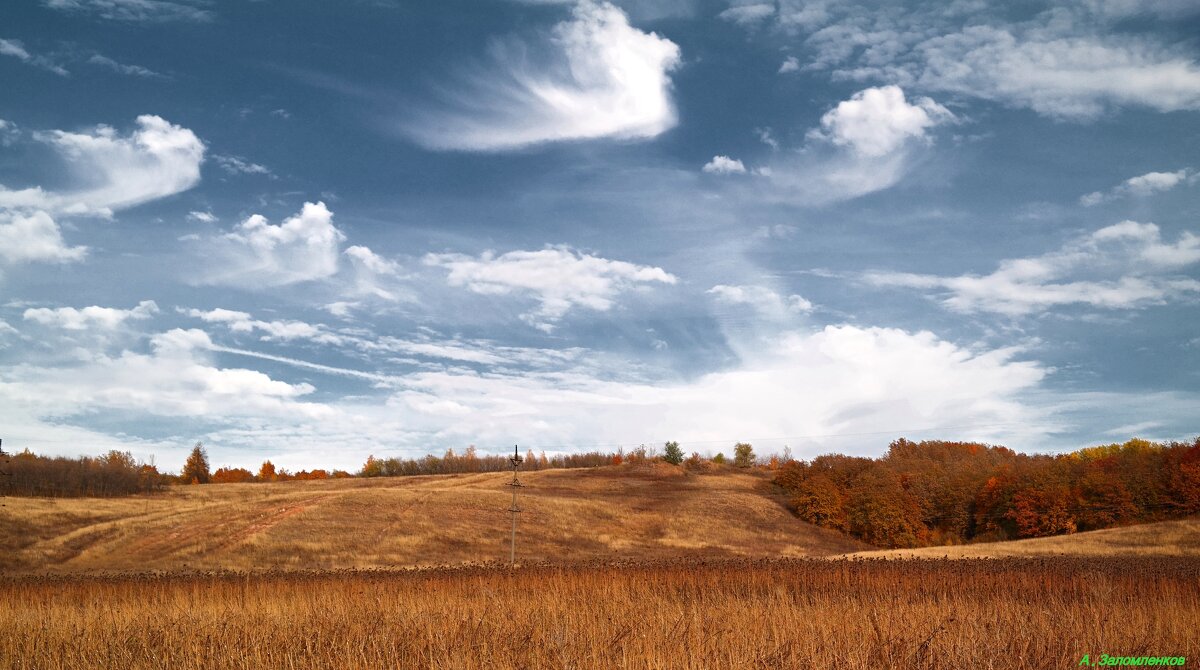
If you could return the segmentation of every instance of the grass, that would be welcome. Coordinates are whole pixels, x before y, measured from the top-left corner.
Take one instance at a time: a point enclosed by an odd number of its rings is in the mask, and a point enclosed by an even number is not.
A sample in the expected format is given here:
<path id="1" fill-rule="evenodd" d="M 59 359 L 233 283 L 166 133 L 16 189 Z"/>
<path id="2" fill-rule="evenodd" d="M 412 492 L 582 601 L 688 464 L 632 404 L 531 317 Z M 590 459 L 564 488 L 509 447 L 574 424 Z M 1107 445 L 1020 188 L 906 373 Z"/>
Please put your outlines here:
<path id="1" fill-rule="evenodd" d="M 172 487 L 160 494 L 108 499 L 7 498 L 0 512 L 0 568 L 10 572 L 69 573 L 133 570 L 199 570 L 324 569 L 448 565 L 508 558 L 510 475 L 490 474 Z M 804 523 L 789 513 L 764 475 L 726 469 L 715 474 L 694 474 L 675 468 L 619 466 L 585 470 L 552 470 L 524 473 L 517 548 L 522 561 L 579 561 L 620 558 L 815 556 L 840 554 L 870 548 L 848 537 Z"/>
<path id="2" fill-rule="evenodd" d="M 1200 562 L 1182 558 L 1086 559 L 1057 558 L 954 561 L 707 560 L 566 566 L 488 567 L 405 571 L 86 577 L 17 577 L 0 581 L 0 657 L 12 668 L 565 668 L 789 668 L 834 666 L 851 670 L 871 668 L 1075 668 L 1082 655 L 1200 657 Z"/>
<path id="3" fill-rule="evenodd" d="M 1170 556 L 1200 558 L 1200 518 L 1184 519 L 1100 530 L 1066 535 L 1011 541 L 925 548 L 855 552 L 854 556 L 867 558 L 964 558 L 1041 557 L 1065 555 L 1105 557 Z"/>

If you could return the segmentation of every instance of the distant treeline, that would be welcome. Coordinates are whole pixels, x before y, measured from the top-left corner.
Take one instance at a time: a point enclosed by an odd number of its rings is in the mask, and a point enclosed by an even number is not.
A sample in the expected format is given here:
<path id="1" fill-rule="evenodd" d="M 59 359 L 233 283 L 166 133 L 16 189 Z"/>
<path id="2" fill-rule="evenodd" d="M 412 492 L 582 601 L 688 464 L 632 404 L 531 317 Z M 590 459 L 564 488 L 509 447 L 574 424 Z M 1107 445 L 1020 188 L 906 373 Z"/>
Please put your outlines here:
<path id="1" fill-rule="evenodd" d="M 1193 443 L 1159 444 L 1141 440 L 1082 449 L 1065 455 L 1025 455 L 1003 447 L 957 442 L 896 440 L 880 459 L 829 455 L 806 462 L 790 461 L 779 466 L 774 481 L 790 493 L 792 506 L 800 517 L 812 523 L 845 532 L 880 547 L 912 547 L 1047 536 L 1164 519 L 1200 513 L 1200 437 Z"/>
<path id="2" fill-rule="evenodd" d="M 461 455 L 450 449 L 441 457 L 432 454 L 414 459 L 388 458 L 383 460 L 370 455 L 357 476 L 366 477 L 427 475 L 442 474 L 496 472 L 511 469 L 510 455 L 478 454 L 474 446 L 469 446 Z M 520 469 L 530 470 L 595 467 L 620 463 L 627 457 L 621 452 L 610 454 L 594 452 L 548 456 L 543 452 L 536 456 L 532 450 L 527 450 Z M 646 452 L 643 448 L 634 452 L 646 458 Z"/>
<path id="3" fill-rule="evenodd" d="M 26 450 L 16 454 L 6 454 L 0 468 L 6 475 L 0 478 L 0 492 L 21 496 L 70 497 L 110 497 L 159 490 L 168 480 L 152 465 L 138 463 L 129 452 L 111 451 L 101 457 L 81 457 L 73 458 L 39 456 Z"/>

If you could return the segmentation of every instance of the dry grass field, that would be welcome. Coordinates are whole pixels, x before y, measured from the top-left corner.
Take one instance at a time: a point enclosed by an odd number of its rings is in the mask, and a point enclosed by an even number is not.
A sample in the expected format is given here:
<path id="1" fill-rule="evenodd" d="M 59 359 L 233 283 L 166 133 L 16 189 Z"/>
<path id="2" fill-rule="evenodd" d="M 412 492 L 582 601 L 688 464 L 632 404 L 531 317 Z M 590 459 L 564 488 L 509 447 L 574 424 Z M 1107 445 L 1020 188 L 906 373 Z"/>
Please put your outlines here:
<path id="1" fill-rule="evenodd" d="M 1083 655 L 1187 657 L 1189 668 L 1200 655 L 1200 561 L 1180 558 L 1057 558 L 981 560 L 691 560 L 675 562 L 522 567 L 484 566 L 407 571 L 83 577 L 11 577 L 0 580 L 0 659 L 11 668 L 346 668 L 576 668 L 846 668 L 1075 668 Z"/>
<path id="2" fill-rule="evenodd" d="M 79 573 L 92 571 L 321 569 L 445 565 L 508 559 L 510 474 L 466 474 L 458 475 L 171 487 L 161 494 L 105 499 L 7 498 L 0 512 L 0 568 L 7 572 Z M 552 470 L 524 473 L 517 550 L 522 561 L 577 561 L 620 558 L 825 556 L 870 548 L 850 538 L 799 521 L 786 509 L 765 475 L 727 469 L 715 474 L 696 474 L 673 468 L 619 466 L 584 470 Z"/>
<path id="3" fill-rule="evenodd" d="M 977 558 L 1073 556 L 1118 557 L 1153 556 L 1172 556 L 1200 558 L 1200 518 L 1184 519 L 1100 530 L 1074 534 L 1012 541 L 911 549 L 857 552 L 853 556 L 867 558 Z"/>

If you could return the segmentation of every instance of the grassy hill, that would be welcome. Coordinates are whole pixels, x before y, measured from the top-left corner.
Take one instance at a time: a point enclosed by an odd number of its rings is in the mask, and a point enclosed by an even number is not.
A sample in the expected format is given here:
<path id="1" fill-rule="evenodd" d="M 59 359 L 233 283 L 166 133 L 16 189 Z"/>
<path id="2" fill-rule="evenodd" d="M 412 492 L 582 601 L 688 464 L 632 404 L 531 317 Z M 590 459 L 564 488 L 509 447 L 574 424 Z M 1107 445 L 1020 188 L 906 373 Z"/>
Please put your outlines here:
<path id="1" fill-rule="evenodd" d="M 1185 519 L 1115 528 L 1065 535 L 1011 541 L 916 549 L 857 552 L 854 557 L 912 558 L 986 558 L 1056 556 L 1181 556 L 1200 557 L 1200 518 Z"/>
<path id="2" fill-rule="evenodd" d="M 66 573 L 104 570 L 311 569 L 452 564 L 508 559 L 510 475 L 492 473 L 436 476 L 170 487 L 165 493 L 108 499 L 7 498 L 0 512 L 0 569 Z M 819 556 L 842 554 L 870 548 L 854 539 L 801 522 L 786 509 L 765 475 L 729 470 L 703 475 L 662 467 L 633 468 L 625 466 L 580 470 L 549 470 L 522 474 L 518 543 L 518 559 L 568 561 L 608 558 Z"/>

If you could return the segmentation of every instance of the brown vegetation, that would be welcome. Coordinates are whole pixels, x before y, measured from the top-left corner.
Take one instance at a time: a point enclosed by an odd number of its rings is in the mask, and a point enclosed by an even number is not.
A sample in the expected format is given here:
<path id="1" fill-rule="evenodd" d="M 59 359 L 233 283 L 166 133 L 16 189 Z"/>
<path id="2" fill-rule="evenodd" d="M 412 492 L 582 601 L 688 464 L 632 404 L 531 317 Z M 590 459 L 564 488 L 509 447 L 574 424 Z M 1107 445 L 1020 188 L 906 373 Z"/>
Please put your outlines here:
<path id="1" fill-rule="evenodd" d="M 1014 557 L 1090 556 L 1101 557 L 1172 556 L 1200 558 L 1200 517 L 1144 524 L 1065 535 L 1009 541 L 980 543 L 964 545 L 858 552 L 851 555 L 858 557 L 904 558 L 991 558 Z"/>
<path id="2" fill-rule="evenodd" d="M 333 479 L 307 482 L 173 486 L 158 494 L 102 499 L 9 498 L 0 510 L 0 568 L 8 570 L 66 572 L 139 569 L 304 569 L 455 564 L 508 557 L 509 475 L 487 473 L 420 477 Z M 523 473 L 517 555 L 524 560 L 578 561 L 599 558 L 733 557 L 744 556 L 823 556 L 871 548 L 844 535 L 807 524 L 789 512 L 764 473 L 705 465 L 693 469 L 648 462 L 581 470 L 547 470 Z"/>
<path id="3" fill-rule="evenodd" d="M 851 670 L 871 668 L 1075 668 L 1084 655 L 1199 657 L 1200 647 L 1200 564 L 1193 560 L 1161 559 L 1017 559 L 970 561 L 703 561 L 585 566 L 475 567 L 407 572 L 350 572 L 249 575 L 203 574 L 167 577 L 33 578 L 0 580 L 0 655 L 14 668 L 524 668 L 790 668 L 834 666 Z"/>
<path id="4" fill-rule="evenodd" d="M 892 443 L 886 455 L 876 460 L 835 455 L 821 456 L 810 462 L 788 462 L 781 467 L 774 480 L 791 494 L 791 504 L 801 518 L 824 527 L 844 531 L 877 546 L 900 548 L 1050 536 L 1200 514 L 1200 441 L 1162 445 L 1141 440 L 1090 448 L 1059 455 L 1031 455 L 979 444 L 934 441 L 915 443 L 902 439 Z"/>

